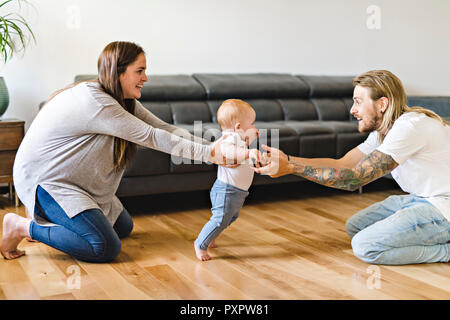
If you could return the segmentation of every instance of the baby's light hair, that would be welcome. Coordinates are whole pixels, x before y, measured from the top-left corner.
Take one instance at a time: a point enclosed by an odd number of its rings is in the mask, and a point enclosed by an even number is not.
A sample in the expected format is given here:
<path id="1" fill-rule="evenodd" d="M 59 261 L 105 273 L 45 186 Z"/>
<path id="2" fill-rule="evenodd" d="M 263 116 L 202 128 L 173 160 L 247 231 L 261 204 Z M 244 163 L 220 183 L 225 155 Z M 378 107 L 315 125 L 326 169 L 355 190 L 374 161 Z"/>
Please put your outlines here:
<path id="1" fill-rule="evenodd" d="M 217 112 L 217 120 L 219 124 L 222 129 L 227 129 L 234 128 L 235 124 L 241 120 L 242 116 L 245 116 L 254 109 L 246 102 L 242 100 L 238 99 L 227 99 L 222 103 Z"/>

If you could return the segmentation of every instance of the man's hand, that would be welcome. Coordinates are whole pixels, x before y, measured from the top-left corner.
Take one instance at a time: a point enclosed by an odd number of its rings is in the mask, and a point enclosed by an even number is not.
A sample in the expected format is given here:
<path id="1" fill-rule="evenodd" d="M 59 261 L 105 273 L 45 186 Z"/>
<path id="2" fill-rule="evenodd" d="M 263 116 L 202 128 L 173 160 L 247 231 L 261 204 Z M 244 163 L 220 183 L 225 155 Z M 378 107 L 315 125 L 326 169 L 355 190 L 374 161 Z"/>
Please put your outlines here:
<path id="1" fill-rule="evenodd" d="M 258 149 L 251 149 L 249 152 L 249 158 L 252 162 L 254 165 L 254 166 L 258 168 L 262 166 L 263 162 L 262 163 L 263 157 L 261 153 Z"/>
<path id="2" fill-rule="evenodd" d="M 258 168 L 252 168 L 257 173 L 271 176 L 272 178 L 276 178 L 285 175 L 293 173 L 293 166 L 289 163 L 287 155 L 280 150 L 276 148 L 272 148 L 262 144 L 262 148 L 267 151 L 263 154 L 263 163 L 266 163 L 266 165 L 262 167 Z"/>

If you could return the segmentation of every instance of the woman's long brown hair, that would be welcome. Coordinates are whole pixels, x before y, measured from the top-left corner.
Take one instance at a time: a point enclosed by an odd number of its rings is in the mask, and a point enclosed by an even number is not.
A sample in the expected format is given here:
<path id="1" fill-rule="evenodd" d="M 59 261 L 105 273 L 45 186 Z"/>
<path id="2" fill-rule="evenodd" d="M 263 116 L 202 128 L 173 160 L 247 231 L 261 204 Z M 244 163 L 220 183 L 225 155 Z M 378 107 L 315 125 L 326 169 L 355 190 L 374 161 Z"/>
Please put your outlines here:
<path id="1" fill-rule="evenodd" d="M 121 74 L 125 72 L 128 66 L 136 60 L 140 54 L 145 53 L 141 47 L 131 42 L 112 42 L 105 47 L 99 57 L 98 62 L 98 81 L 101 85 L 104 91 L 113 97 L 124 109 L 133 114 L 135 110 L 135 99 L 125 99 L 123 93 L 119 78 Z M 121 138 L 114 137 L 114 152 L 113 154 L 114 166 L 117 171 L 122 170 L 129 163 L 136 152 L 137 145 Z"/>

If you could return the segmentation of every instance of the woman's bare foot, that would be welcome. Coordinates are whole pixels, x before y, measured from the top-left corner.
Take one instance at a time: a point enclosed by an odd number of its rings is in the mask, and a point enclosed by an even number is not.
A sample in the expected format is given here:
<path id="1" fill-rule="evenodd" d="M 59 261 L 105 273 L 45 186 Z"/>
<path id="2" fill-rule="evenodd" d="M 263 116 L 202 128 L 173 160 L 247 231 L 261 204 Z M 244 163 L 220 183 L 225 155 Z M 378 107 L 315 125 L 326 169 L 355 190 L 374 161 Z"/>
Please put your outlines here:
<path id="1" fill-rule="evenodd" d="M 197 258 L 202 261 L 207 261 L 211 259 L 211 258 L 208 254 L 206 250 L 201 250 L 203 249 L 198 248 L 194 245 L 195 250 Z"/>
<path id="2" fill-rule="evenodd" d="M 13 213 L 9 213 L 4 216 L 3 221 L 3 232 L 2 241 L 0 249 L 0 253 L 2 254 L 5 259 L 15 259 L 25 254 L 25 251 L 19 250 L 17 247 L 23 238 L 30 237 L 29 232 L 29 227 L 31 220 L 22 217 Z"/>

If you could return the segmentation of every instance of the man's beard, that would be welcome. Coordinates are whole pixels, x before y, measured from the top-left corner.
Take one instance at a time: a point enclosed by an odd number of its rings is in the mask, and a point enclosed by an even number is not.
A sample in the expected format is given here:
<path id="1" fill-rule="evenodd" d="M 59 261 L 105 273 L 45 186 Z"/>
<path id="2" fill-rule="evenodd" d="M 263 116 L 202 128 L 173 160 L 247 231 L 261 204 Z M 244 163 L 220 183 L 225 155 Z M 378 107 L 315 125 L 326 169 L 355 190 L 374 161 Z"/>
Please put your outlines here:
<path id="1" fill-rule="evenodd" d="M 382 118 L 376 115 L 375 116 L 375 117 L 369 120 L 367 124 L 366 122 L 362 128 L 360 125 L 361 121 L 358 125 L 358 128 L 359 132 L 364 133 L 362 132 L 367 132 L 369 133 L 378 129 L 381 123 L 382 119 Z M 364 121 L 363 119 L 362 121 Z"/>

